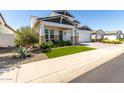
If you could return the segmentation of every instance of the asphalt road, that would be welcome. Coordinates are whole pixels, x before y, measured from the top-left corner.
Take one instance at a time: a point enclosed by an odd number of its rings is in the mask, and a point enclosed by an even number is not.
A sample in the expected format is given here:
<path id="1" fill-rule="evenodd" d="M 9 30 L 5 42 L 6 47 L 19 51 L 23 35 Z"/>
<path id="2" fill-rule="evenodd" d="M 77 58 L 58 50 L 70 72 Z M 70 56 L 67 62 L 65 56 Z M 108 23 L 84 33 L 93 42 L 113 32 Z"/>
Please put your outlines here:
<path id="1" fill-rule="evenodd" d="M 119 56 L 100 66 L 86 73 L 71 81 L 70 83 L 124 83 L 124 54 L 123 54 Z"/>

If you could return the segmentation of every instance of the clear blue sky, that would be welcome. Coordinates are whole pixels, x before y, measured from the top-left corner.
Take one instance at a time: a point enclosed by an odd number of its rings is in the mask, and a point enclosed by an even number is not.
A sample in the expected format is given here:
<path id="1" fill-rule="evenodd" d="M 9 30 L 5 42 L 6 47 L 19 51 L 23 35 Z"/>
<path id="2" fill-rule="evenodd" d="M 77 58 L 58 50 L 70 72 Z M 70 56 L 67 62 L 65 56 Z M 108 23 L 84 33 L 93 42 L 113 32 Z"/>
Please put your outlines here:
<path id="1" fill-rule="evenodd" d="M 87 25 L 93 29 L 101 29 L 110 31 L 113 30 L 120 30 L 124 31 L 124 11 L 117 11 L 119 10 L 115 11 L 116 10 L 111 11 L 105 10 L 104 11 L 102 10 L 97 11 L 99 10 L 70 10 L 68 11 L 74 15 L 76 19 L 80 21 L 82 25 Z M 52 11 L 53 10 L 43 10 L 39 11 L 35 10 L 23 10 L 25 11 L 20 10 L 14 11 L 16 10 L 4 10 L 0 11 L 2 14 L 4 18 L 9 25 L 15 29 L 20 28 L 18 27 L 30 25 L 30 15 L 32 15 L 42 17 L 49 15 Z"/>

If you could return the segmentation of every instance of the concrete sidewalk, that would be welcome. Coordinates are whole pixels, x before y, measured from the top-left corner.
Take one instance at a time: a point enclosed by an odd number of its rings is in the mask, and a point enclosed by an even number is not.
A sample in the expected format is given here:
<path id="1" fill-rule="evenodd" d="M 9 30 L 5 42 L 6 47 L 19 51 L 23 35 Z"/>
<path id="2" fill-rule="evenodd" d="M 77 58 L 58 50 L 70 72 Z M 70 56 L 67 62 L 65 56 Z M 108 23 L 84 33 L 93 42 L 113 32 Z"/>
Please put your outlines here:
<path id="1" fill-rule="evenodd" d="M 116 46 L 99 49 L 86 52 L 83 52 L 66 56 L 50 59 L 45 60 L 37 62 L 26 64 L 19 66 L 22 68 L 15 68 L 15 69 L 8 72 L 4 73 L 1 75 L 0 76 L 0 82 L 34 82 L 41 83 L 39 82 L 45 83 L 50 82 L 57 83 L 64 82 L 68 82 L 72 80 L 80 75 L 85 73 L 94 68 L 106 62 L 123 53 L 124 53 L 124 45 L 122 44 L 123 45 L 118 45 Z"/>

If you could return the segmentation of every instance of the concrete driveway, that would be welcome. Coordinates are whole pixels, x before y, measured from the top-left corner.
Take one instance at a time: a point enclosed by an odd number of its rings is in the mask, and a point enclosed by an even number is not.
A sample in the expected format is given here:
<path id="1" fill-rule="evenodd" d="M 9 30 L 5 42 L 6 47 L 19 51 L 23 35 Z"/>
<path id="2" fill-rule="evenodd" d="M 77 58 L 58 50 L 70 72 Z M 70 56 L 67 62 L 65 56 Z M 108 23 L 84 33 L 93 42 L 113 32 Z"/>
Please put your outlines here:
<path id="1" fill-rule="evenodd" d="M 80 43 L 81 45 L 86 46 L 87 46 L 99 49 L 100 48 L 104 48 L 108 47 L 117 46 L 116 44 L 109 44 L 97 42 L 90 42 L 88 43 Z"/>

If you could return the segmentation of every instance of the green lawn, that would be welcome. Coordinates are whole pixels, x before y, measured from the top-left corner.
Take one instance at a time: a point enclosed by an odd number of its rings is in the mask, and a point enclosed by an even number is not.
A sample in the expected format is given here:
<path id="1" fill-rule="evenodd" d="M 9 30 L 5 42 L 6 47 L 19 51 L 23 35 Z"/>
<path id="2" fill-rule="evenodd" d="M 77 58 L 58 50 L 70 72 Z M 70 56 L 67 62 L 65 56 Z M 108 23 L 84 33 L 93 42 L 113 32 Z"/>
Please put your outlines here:
<path id="1" fill-rule="evenodd" d="M 72 54 L 86 51 L 93 50 L 96 48 L 92 48 L 84 46 L 67 46 L 69 47 L 57 48 L 52 49 L 52 51 L 48 53 L 44 53 L 49 57 L 47 58 L 53 58 L 62 56 Z"/>

